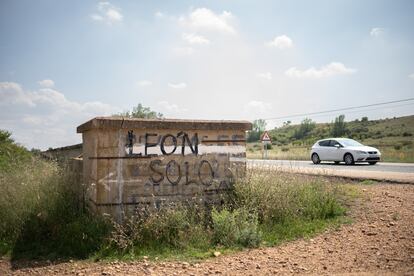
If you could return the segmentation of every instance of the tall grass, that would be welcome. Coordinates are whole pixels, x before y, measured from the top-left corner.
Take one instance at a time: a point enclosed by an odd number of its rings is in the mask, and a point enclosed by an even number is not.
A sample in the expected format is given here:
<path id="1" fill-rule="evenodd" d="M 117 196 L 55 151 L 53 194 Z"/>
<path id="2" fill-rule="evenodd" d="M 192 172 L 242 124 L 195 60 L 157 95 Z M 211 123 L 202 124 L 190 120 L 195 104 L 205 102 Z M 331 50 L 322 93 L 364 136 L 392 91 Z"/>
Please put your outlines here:
<path id="1" fill-rule="evenodd" d="M 340 203 L 341 190 L 339 185 L 333 184 L 322 178 L 311 178 L 286 174 L 276 171 L 261 171 L 249 170 L 243 180 L 235 183 L 233 192 L 220 207 L 203 206 L 192 202 L 166 206 L 156 211 L 141 211 L 125 219 L 122 225 L 118 224 L 110 219 L 89 213 L 79 201 L 79 187 L 70 173 L 52 162 L 32 158 L 31 162 L 24 162 L 6 171 L 0 171 L 0 254 L 9 253 L 13 258 L 32 257 L 43 257 L 52 258 L 73 257 L 84 258 L 92 256 L 105 257 L 133 257 L 147 255 L 157 256 L 162 255 L 172 256 L 177 254 L 204 257 L 217 248 L 223 250 L 244 247 L 256 247 L 265 243 L 274 244 L 276 240 L 291 239 L 312 233 L 329 225 L 331 220 L 343 214 L 343 209 Z"/>
<path id="2" fill-rule="evenodd" d="M 277 160 L 306 160 L 310 159 L 309 153 L 311 148 L 308 146 L 288 146 L 290 145 L 282 146 L 277 146 L 273 145 L 272 148 L 267 150 L 267 158 Z M 248 159 L 263 159 L 263 153 L 261 147 L 255 146 L 256 144 L 251 143 L 246 146 L 248 147 L 247 154 Z"/>
<path id="3" fill-rule="evenodd" d="M 250 169 L 247 174 L 247 178 L 235 184 L 236 205 L 241 206 L 258 215 L 259 229 L 262 234 L 262 243 L 268 245 L 274 245 L 287 240 L 293 240 L 298 238 L 311 236 L 331 226 L 340 224 L 345 213 L 345 208 L 348 198 L 348 192 L 344 185 L 339 180 L 335 180 L 318 176 L 307 176 L 282 172 L 272 168 L 259 170 L 257 169 Z"/>
<path id="4" fill-rule="evenodd" d="M 55 163 L 34 158 L 29 161 L 17 163 L 14 167 L 7 170 L 0 170 L 0 253 L 4 254 L 9 253 L 15 258 L 35 256 L 51 257 L 56 256 L 67 256 L 84 257 L 93 251 L 99 249 L 101 243 L 108 230 L 103 221 L 98 217 L 92 216 L 83 209 L 79 201 L 78 183 L 73 182 L 74 177 L 64 169 L 60 167 Z"/>
<path id="5" fill-rule="evenodd" d="M 322 178 L 316 178 L 284 173 L 276 170 L 256 170 L 250 169 L 246 178 L 235 185 L 236 204 L 257 212 L 261 223 L 281 223 L 288 220 L 293 220 L 298 218 L 305 219 L 327 219 L 342 214 L 342 208 L 339 202 L 340 192 L 340 186 L 331 183 Z"/>

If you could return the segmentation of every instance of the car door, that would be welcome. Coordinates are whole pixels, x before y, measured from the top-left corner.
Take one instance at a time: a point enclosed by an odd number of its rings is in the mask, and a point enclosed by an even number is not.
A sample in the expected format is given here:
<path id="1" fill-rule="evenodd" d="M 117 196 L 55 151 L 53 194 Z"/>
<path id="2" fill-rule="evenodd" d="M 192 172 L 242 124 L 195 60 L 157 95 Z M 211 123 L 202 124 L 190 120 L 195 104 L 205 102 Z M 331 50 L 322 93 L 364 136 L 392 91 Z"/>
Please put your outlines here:
<path id="1" fill-rule="evenodd" d="M 342 146 L 338 141 L 334 140 L 330 140 L 329 149 L 328 155 L 329 161 L 341 161 L 342 159 L 342 155 L 343 149 L 342 151 Z"/>
<path id="2" fill-rule="evenodd" d="M 320 160 L 330 160 L 326 158 L 330 157 L 329 156 L 329 150 L 330 140 L 325 140 L 320 142 L 319 141 L 319 146 L 318 153 Z"/>

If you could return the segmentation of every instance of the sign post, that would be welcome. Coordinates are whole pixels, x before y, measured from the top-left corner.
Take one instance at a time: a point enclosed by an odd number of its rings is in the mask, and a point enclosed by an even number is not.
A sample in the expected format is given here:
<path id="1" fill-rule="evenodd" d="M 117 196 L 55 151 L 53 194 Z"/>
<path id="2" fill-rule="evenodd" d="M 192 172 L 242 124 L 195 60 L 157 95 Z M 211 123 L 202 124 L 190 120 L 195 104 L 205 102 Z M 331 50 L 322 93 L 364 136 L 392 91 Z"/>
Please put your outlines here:
<path id="1" fill-rule="evenodd" d="M 264 156 L 262 156 L 263 159 L 267 159 L 268 158 L 267 149 L 267 144 L 271 144 L 271 139 L 268 132 L 266 131 L 262 134 L 261 139 L 261 140 L 263 147 L 264 150 L 263 151 Z"/>

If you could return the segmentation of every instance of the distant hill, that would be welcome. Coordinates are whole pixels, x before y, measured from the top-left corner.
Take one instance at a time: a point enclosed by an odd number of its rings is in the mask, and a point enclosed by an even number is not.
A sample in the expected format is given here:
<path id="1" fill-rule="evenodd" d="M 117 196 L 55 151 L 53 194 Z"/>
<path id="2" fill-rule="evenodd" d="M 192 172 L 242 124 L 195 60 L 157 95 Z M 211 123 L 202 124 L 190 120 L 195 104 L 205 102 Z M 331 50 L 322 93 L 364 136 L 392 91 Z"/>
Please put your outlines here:
<path id="1" fill-rule="evenodd" d="M 398 117 L 375 120 L 367 120 L 367 118 L 346 122 L 347 133 L 344 136 L 355 139 L 369 145 L 386 146 L 410 146 L 413 144 L 414 136 L 414 115 L 410 116 Z M 296 125 L 286 125 L 269 131 L 273 144 L 278 146 L 289 145 L 294 145 L 301 146 L 313 144 L 316 140 L 331 137 L 331 133 L 332 123 L 317 123 L 311 131 L 304 137 L 300 139 L 295 138 L 295 134 L 300 130 L 300 124 Z"/>

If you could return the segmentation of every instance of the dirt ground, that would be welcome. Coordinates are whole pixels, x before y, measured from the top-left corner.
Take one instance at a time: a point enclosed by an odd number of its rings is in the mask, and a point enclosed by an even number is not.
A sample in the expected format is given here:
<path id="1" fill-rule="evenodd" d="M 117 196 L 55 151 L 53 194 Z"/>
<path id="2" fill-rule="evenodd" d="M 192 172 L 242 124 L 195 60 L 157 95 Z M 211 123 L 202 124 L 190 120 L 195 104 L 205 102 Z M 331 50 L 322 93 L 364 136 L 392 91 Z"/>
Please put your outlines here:
<path id="1" fill-rule="evenodd" d="M 24 263 L 11 264 L 8 260 L 0 260 L 0 275 L 129 275 L 205 275 L 214 274 L 237 275 L 264 275 L 302 273 L 307 274 L 330 274 L 372 275 L 383 274 L 414 275 L 414 185 L 385 184 L 358 186 L 364 195 L 364 200 L 356 200 L 351 209 L 352 224 L 343 225 L 338 229 L 330 229 L 312 239 L 302 239 L 276 247 L 249 250 L 198 262 L 154 262 L 145 260 L 133 262 L 96 262 L 78 261 L 55 264 L 47 263 L 31 263 L 29 267 Z"/>

